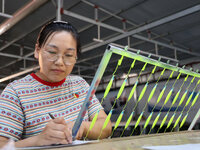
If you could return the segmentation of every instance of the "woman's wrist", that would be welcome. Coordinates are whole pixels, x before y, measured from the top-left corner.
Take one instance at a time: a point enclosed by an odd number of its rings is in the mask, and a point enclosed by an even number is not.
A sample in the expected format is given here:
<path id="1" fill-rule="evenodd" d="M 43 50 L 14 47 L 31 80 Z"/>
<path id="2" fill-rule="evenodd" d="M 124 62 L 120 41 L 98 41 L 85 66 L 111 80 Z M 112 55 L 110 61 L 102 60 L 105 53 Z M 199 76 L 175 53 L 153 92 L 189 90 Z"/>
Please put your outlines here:
<path id="1" fill-rule="evenodd" d="M 15 142 L 15 146 L 18 147 L 22 147 L 37 146 L 41 146 L 38 141 L 39 141 L 38 138 L 38 136 L 32 136 L 34 137 L 30 137 L 23 140 L 18 140 L 20 141 Z"/>
<path id="2" fill-rule="evenodd" d="M 85 137 L 86 136 L 90 126 L 90 122 L 88 121 L 84 121 L 82 122 L 83 124 L 83 129 L 84 127 L 83 133 L 83 137 Z"/>

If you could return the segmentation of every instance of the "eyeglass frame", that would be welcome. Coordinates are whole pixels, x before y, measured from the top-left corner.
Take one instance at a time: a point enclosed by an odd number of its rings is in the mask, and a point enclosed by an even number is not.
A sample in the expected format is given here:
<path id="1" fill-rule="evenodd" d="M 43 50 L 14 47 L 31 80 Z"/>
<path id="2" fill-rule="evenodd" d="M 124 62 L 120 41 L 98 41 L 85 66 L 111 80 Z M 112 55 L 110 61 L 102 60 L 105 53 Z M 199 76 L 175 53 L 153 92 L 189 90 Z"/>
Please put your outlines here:
<path id="1" fill-rule="evenodd" d="M 51 60 L 53 59 L 49 59 L 47 55 L 51 54 L 46 50 L 41 51 L 44 52 L 44 55 L 45 53 L 48 60 L 49 61 L 54 62 L 58 60 L 61 55 L 62 57 L 62 59 L 65 65 L 74 65 L 76 62 L 78 58 L 77 57 L 77 56 L 71 58 L 74 58 L 74 62 L 72 63 L 67 62 L 67 64 L 64 58 L 64 55 L 60 54 L 61 53 L 55 54 L 54 58 L 55 56 L 55 59 Z"/>

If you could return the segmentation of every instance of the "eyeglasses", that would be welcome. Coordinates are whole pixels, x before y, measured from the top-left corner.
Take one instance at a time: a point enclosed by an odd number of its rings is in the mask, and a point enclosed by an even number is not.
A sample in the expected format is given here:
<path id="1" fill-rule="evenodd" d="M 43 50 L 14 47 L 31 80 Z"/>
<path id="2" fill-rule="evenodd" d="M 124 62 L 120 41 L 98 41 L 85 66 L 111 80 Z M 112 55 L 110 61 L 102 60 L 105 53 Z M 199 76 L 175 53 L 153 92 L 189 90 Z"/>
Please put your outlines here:
<path id="1" fill-rule="evenodd" d="M 63 61 L 65 64 L 66 65 L 72 65 L 76 63 L 77 57 L 72 54 L 68 54 L 62 55 L 54 51 L 46 50 L 43 51 L 45 55 L 49 61 L 57 61 L 60 56 L 62 56 Z"/>

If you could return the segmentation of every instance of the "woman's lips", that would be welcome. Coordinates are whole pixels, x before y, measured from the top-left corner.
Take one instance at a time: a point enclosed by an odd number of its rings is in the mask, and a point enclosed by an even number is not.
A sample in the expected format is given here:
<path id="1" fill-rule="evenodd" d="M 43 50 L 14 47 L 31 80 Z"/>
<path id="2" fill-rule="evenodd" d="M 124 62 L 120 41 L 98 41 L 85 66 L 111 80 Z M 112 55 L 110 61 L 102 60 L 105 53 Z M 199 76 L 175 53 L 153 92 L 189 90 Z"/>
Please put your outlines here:
<path id="1" fill-rule="evenodd" d="M 63 73 L 64 71 L 60 69 L 52 69 L 53 72 L 59 73 Z"/>

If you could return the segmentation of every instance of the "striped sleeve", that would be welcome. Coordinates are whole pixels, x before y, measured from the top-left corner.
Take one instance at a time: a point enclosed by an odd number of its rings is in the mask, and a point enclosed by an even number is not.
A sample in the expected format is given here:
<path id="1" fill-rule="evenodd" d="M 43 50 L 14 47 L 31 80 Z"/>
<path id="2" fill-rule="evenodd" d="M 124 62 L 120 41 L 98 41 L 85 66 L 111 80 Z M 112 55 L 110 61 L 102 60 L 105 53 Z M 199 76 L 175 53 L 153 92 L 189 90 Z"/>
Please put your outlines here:
<path id="1" fill-rule="evenodd" d="M 10 138 L 16 141 L 20 139 L 21 139 L 23 131 L 24 121 L 24 117 L 20 102 L 16 92 L 11 85 L 10 83 L 4 90 L 1 94 L 0 99 L 0 136 L 4 136 L 5 137 Z"/>
<path id="2" fill-rule="evenodd" d="M 103 110 L 104 109 L 95 95 L 94 95 L 92 99 L 91 101 L 90 99 L 90 101 L 88 109 L 88 113 L 89 117 L 96 113 L 98 110 Z M 88 83 L 83 79 L 82 78 L 83 83 L 82 81 L 84 87 L 87 92 L 85 93 L 87 93 L 90 87 Z"/>

